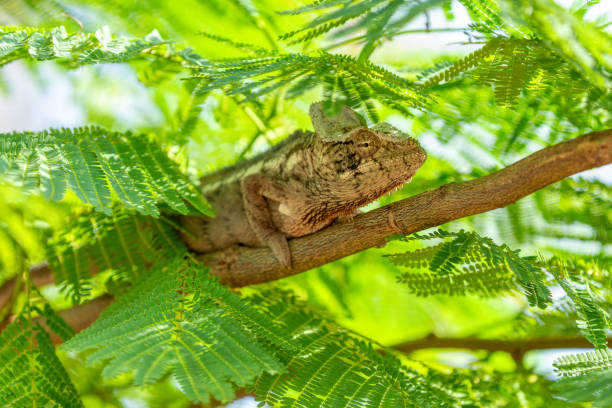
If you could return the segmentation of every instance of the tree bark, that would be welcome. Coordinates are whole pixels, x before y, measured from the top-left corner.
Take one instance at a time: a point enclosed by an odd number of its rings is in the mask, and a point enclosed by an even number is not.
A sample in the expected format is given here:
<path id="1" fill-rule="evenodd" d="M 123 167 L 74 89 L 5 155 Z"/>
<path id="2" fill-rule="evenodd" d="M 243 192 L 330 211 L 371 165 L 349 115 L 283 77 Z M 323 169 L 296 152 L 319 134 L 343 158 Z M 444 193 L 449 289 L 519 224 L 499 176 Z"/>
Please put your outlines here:
<path id="1" fill-rule="evenodd" d="M 593 345 L 588 342 L 585 338 L 581 337 L 540 338 L 521 340 L 503 340 L 471 338 L 442 338 L 435 336 L 428 336 L 418 340 L 403 343 L 393 346 L 394 349 L 405 353 L 409 353 L 417 350 L 431 348 L 446 348 L 476 350 L 498 351 L 513 352 L 517 350 L 527 351 L 532 350 L 554 349 L 577 348 L 593 348 Z"/>
<path id="2" fill-rule="evenodd" d="M 548 337 L 525 339 L 507 340 L 468 338 L 441 338 L 432 334 L 421 339 L 410 341 L 395 345 L 391 348 L 404 353 L 409 353 L 418 350 L 430 348 L 443 348 L 476 350 L 503 351 L 522 358 L 526 352 L 533 350 L 578 348 L 586 348 L 591 349 L 595 347 L 583 337 Z M 612 338 L 608 338 L 608 343 L 612 342 Z"/>

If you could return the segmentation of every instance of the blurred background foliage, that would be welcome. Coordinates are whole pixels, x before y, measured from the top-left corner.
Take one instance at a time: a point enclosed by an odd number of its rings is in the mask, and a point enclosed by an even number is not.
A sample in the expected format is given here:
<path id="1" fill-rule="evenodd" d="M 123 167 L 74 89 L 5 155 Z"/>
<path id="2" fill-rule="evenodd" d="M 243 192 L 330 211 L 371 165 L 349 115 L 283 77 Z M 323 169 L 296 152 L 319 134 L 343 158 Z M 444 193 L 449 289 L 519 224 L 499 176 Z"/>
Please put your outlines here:
<path id="1" fill-rule="evenodd" d="M 14 62 L 0 70 L 0 131 L 39 130 L 61 126 L 99 125 L 113 130 L 143 132 L 161 144 L 193 178 L 266 150 L 296 129 L 311 128 L 306 112 L 311 102 L 334 95 L 333 84 L 307 76 L 303 82 L 280 84 L 276 90 L 249 97 L 257 88 L 239 89 L 240 84 L 252 84 L 258 74 L 245 71 L 243 77 L 227 85 L 237 92 L 205 88 L 206 69 L 197 69 L 198 61 L 232 62 L 231 58 L 288 55 L 321 49 L 374 63 L 410 83 L 425 84 L 427 91 L 415 90 L 416 109 L 369 101 L 357 106 L 372 119 L 385 120 L 417 137 L 428 152 L 428 160 L 410 184 L 368 206 L 367 210 L 449 183 L 484 176 L 548 145 L 612 125 L 612 99 L 609 94 L 611 44 L 600 43 L 595 32 L 579 24 L 584 14 L 609 33 L 606 16 L 612 9 L 606 1 L 575 1 L 570 15 L 541 0 L 532 8 L 522 0 L 503 1 L 514 25 L 507 27 L 471 6 L 488 2 L 439 0 L 368 2 L 383 6 L 376 15 L 364 14 L 368 1 L 353 1 L 354 13 L 336 14 L 322 3 L 314 12 L 280 13 L 305 6 L 300 0 L 186 0 L 178 2 L 136 0 L 4 0 L 0 6 L 0 24 L 53 28 L 63 24 L 68 32 L 94 32 L 106 26 L 114 34 L 143 38 L 155 29 L 167 43 L 158 53 L 119 64 L 71 67 L 53 62 Z M 383 248 L 369 250 L 268 286 L 288 288 L 348 328 L 388 346 L 432 335 L 443 338 L 509 339 L 579 335 L 575 315 L 561 290 L 553 290 L 554 306 L 546 310 L 533 309 L 520 293 L 456 296 L 440 294 L 418 297 L 399 281 L 404 270 L 381 255 L 422 248 L 426 242 L 393 242 Z M 559 182 L 505 208 L 445 224 L 445 230 L 468 229 L 520 250 L 522 255 L 556 256 L 584 263 L 602 300 L 602 309 L 612 313 L 612 285 L 609 274 L 612 256 L 612 170 L 609 166 Z M 553 376 L 551 353 L 532 351 L 521 362 L 505 352 L 423 349 L 408 356 L 449 372 L 453 367 L 477 369 L 484 387 L 508 387 L 505 401 L 495 401 L 495 406 L 556 406 L 561 403 L 539 392 Z M 60 353 L 80 394 L 89 407 L 182 407 L 191 405 L 169 380 L 145 390 L 131 386 L 125 375 L 110 381 L 101 381 L 98 370 L 84 367 L 77 356 Z M 17 244 L 33 259 L 44 259 L 44 252 L 30 237 L 36 229 L 56 226 L 69 213 L 79 212 L 82 205 L 72 195 L 60 204 L 21 199 L 16 192 L 1 192 L 16 198 L 12 208 L 1 210 L 3 217 L 37 219 L 17 234 L 25 238 Z M 541 43 L 534 44 L 522 67 L 512 67 L 503 57 L 514 41 L 532 41 L 533 35 L 560 53 L 531 78 L 506 78 L 508 71 L 527 75 L 529 58 L 539 58 Z M 472 70 L 451 70 L 495 35 L 505 40 L 496 63 L 486 62 Z M 53 305 L 64 302 L 56 287 L 43 291 Z M 566 38 L 552 28 L 558 21 L 575 28 Z M 92 282 L 94 294 L 104 291 L 102 280 Z M 507 89 L 504 81 L 522 81 L 523 86 Z M 0 249 L 12 239 L 0 235 Z M 0 256 L 3 267 L 13 259 Z M 181 50 L 183 61 L 174 57 Z M 5 272 L 0 281 L 12 277 Z"/>

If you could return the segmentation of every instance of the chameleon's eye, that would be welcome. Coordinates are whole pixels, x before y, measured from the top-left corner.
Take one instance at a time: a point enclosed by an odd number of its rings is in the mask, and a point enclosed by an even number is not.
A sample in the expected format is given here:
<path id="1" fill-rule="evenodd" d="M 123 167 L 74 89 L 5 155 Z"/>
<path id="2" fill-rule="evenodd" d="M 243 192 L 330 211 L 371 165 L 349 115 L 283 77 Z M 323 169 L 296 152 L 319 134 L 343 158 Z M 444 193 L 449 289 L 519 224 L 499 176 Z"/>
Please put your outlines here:
<path id="1" fill-rule="evenodd" d="M 370 137 L 366 134 L 362 134 L 358 139 L 354 141 L 354 148 L 357 154 L 362 158 L 368 158 L 374 155 L 378 151 L 379 147 L 379 143 L 374 139 Z"/>

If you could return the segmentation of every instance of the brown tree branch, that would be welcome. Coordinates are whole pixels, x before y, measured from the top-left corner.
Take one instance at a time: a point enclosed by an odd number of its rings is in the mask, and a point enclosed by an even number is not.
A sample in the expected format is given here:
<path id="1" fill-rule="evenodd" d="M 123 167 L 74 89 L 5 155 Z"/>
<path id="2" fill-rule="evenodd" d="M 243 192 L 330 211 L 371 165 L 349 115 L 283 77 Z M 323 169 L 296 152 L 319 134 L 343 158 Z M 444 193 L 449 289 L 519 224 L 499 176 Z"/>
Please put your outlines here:
<path id="1" fill-rule="evenodd" d="M 529 339 L 509 340 L 484 339 L 474 338 L 440 338 L 433 334 L 417 340 L 405 342 L 394 346 L 391 348 L 404 353 L 409 353 L 418 350 L 430 348 L 445 348 L 475 350 L 502 351 L 510 353 L 523 355 L 527 352 L 533 350 L 576 348 L 587 348 L 592 349 L 593 345 L 587 341 L 584 337 L 546 337 Z M 612 343 L 612 338 L 608 338 L 608 343 Z"/>
<path id="2" fill-rule="evenodd" d="M 562 143 L 545 148 L 508 167 L 484 177 L 461 183 L 451 183 L 356 217 L 351 223 L 334 225 L 314 234 L 289 241 L 294 265 L 291 270 L 282 270 L 270 250 L 266 248 L 233 247 L 212 253 L 201 255 L 199 259 L 210 266 L 213 273 L 229 286 L 236 287 L 271 281 L 296 274 L 369 248 L 382 245 L 389 235 L 401 233 L 408 234 L 445 223 L 452 220 L 506 206 L 548 185 L 578 172 L 612 163 L 612 129 L 590 133 Z M 51 272 L 48 267 L 44 266 L 36 270 L 34 280 L 35 285 L 51 283 Z M 11 298 L 14 281 L 10 281 L 0 288 L 0 308 Z M 92 322 L 99 313 L 83 309 L 77 314 L 83 322 Z"/>
<path id="3" fill-rule="evenodd" d="M 587 341 L 584 337 L 548 337 L 525 339 L 507 340 L 469 338 L 441 338 L 431 334 L 421 339 L 406 342 L 393 346 L 392 348 L 403 353 L 410 353 L 418 350 L 430 348 L 441 348 L 474 350 L 501 351 L 509 353 L 518 366 L 522 366 L 524 355 L 528 352 L 534 350 L 577 348 L 594 349 L 593 345 Z M 612 346 L 612 338 L 608 338 L 608 344 Z"/>
<path id="4" fill-rule="evenodd" d="M 233 287 L 239 287 L 276 280 L 302 272 L 372 247 L 383 245 L 388 236 L 394 234 L 410 234 L 457 219 L 506 206 L 550 184 L 582 171 L 612 163 L 612 129 L 582 135 L 571 140 L 545 148 L 501 170 L 474 180 L 458 183 L 452 183 L 394 203 L 355 217 L 353 222 L 334 225 L 310 235 L 289 241 L 293 264 L 291 270 L 282 269 L 269 248 L 233 247 L 199 256 L 200 260 L 211 267 L 212 273 L 220 277 L 222 282 Z"/>

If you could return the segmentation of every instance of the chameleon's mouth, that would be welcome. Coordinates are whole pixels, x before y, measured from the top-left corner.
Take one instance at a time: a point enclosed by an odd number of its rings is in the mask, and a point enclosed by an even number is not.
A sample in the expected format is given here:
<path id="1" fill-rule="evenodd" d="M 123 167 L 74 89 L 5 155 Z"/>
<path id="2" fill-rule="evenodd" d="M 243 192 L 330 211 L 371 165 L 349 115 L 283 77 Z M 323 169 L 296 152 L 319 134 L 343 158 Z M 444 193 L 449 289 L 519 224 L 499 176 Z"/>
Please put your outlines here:
<path id="1" fill-rule="evenodd" d="M 386 195 L 389 196 L 394 193 L 400 190 L 404 185 L 408 183 L 412 180 L 412 176 L 407 179 L 399 180 L 387 186 L 381 190 L 374 191 L 370 194 L 364 195 L 362 199 L 357 208 L 367 205 Z"/>
<path id="2" fill-rule="evenodd" d="M 404 180 L 392 185 L 381 194 L 380 196 L 386 195 L 390 196 L 391 194 L 396 192 L 400 190 L 405 184 L 409 183 L 412 179 L 412 177 L 407 178 L 409 179 Z"/>

